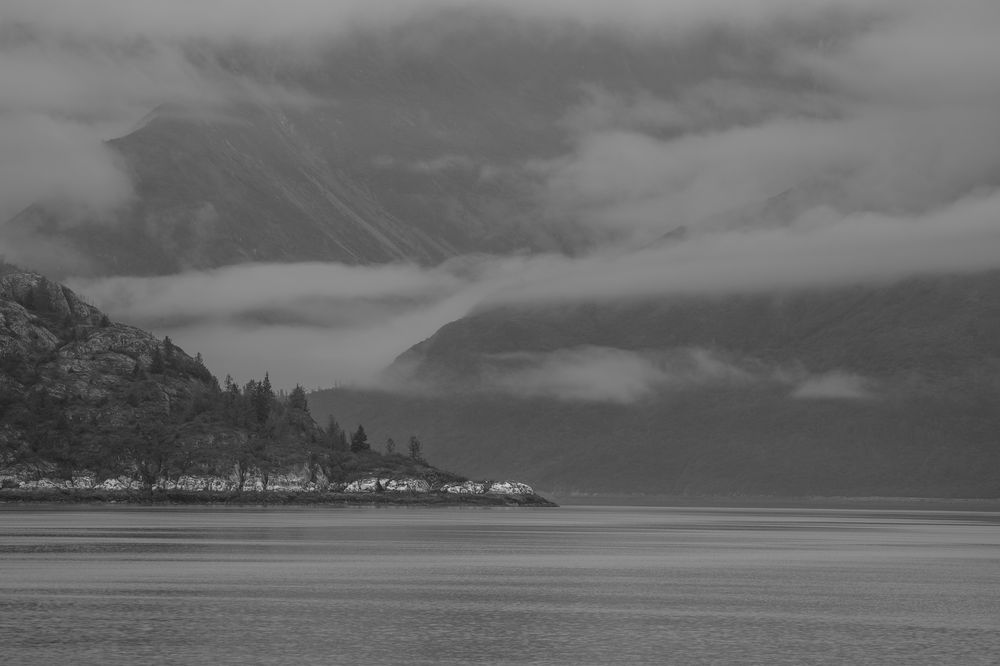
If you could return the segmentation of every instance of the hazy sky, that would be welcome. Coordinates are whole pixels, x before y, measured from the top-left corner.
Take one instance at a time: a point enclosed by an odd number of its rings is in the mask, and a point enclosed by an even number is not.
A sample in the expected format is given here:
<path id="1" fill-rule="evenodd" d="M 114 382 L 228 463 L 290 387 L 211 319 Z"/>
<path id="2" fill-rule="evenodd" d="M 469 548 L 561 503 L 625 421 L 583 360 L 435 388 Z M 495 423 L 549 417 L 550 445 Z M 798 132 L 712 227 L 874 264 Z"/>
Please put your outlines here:
<path id="1" fill-rule="evenodd" d="M 727 62 L 665 95 L 662 85 L 619 92 L 581 77 L 579 98 L 552 125 L 567 138 L 565 154 L 527 159 L 519 168 L 537 183 L 548 211 L 627 241 L 574 260 L 558 256 L 480 259 L 462 266 L 354 268 L 333 265 L 249 266 L 154 279 L 117 278 L 73 283 L 115 316 L 171 334 L 186 350 L 203 352 L 214 370 L 247 376 L 268 370 L 282 382 L 318 386 L 369 379 L 398 353 L 479 304 L 768 289 L 888 280 L 915 273 L 1000 268 L 1000 2 L 993 0 L 440 0 L 385 2 L 337 0 L 88 0 L 0 0 L 0 218 L 5 219 L 41 197 L 63 199 L 83 209 L 111 207 L 129 199 L 132 185 L 102 141 L 125 132 L 155 105 L 168 100 L 211 108 L 239 93 L 308 102 L 309 93 L 191 65 L 189 50 L 245 42 L 303 59 L 345 34 L 400 25 L 422 12 L 445 7 L 489 7 L 535 25 L 605 27 L 636 46 L 670 39 L 702 54 L 718 29 L 769 55 L 762 63 Z M 849 380 L 834 378 L 811 389 L 861 393 Z M 628 366 L 636 360 L 611 354 L 596 358 L 597 367 Z M 682 225 L 692 231 L 680 242 L 657 243 L 658 237 Z M 778 213 L 763 202 L 788 189 L 794 193 Z M 473 156 L 449 155 L 450 165 L 475 165 Z"/>

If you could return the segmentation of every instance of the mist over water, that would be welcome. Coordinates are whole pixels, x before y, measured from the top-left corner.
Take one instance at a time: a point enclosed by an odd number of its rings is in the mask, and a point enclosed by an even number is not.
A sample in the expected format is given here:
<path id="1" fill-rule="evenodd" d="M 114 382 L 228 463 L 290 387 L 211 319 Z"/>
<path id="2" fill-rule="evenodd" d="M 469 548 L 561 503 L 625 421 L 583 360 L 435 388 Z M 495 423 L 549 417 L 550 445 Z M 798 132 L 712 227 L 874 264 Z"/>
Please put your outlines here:
<path id="1" fill-rule="evenodd" d="M 291 663 L 784 664 L 989 664 L 1000 654 L 997 609 L 1000 598 L 1000 514 L 990 513 L 793 509 L 697 509 L 572 507 L 550 510 L 372 509 L 80 509 L 62 510 L 6 509 L 0 512 L 0 644 L 7 663 Z"/>

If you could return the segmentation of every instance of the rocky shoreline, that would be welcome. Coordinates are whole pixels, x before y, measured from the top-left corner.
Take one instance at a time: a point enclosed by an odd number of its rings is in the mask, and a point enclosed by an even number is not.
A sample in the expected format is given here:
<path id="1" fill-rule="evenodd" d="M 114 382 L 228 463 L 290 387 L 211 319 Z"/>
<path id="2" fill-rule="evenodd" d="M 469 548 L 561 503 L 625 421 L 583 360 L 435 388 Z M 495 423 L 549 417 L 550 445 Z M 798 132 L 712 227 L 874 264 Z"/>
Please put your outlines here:
<path id="1" fill-rule="evenodd" d="M 299 506 L 468 506 L 499 507 L 554 507 L 558 505 L 534 493 L 515 494 L 509 495 L 488 493 L 478 494 L 464 494 L 435 491 L 417 493 L 405 492 L 365 492 L 357 493 L 326 491 L 304 493 L 284 490 L 250 491 L 237 492 L 227 491 L 157 490 L 153 491 L 68 488 L 0 488 L 0 504 L 53 504 L 57 505 L 94 504 L 158 505 Z"/>

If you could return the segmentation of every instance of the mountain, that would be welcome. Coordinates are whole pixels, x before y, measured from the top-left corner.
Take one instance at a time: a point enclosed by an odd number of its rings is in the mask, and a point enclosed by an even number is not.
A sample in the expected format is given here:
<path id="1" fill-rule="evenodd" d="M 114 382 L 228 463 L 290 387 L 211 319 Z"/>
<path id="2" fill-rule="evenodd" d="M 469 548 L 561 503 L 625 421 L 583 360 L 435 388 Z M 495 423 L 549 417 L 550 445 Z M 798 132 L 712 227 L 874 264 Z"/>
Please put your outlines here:
<path id="1" fill-rule="evenodd" d="M 603 96 L 670 95 L 686 85 L 711 77 L 722 64 L 738 59 L 754 81 L 754 63 L 768 57 L 724 32 L 702 44 L 652 39 L 638 42 L 614 28 L 527 20 L 484 9 L 467 8 L 422 13 L 395 28 L 370 28 L 317 45 L 306 59 L 261 46 L 186 46 L 186 65 L 205 79 L 213 92 L 203 100 L 167 99 L 127 134 L 107 142 L 133 186 L 133 197 L 110 212 L 85 212 L 59 201 L 39 201 L 13 218 L 7 232 L 21 240 L 35 235 L 79 256 L 71 268 L 56 265 L 46 272 L 153 275 L 253 261 L 336 261 L 359 265 L 406 260 L 429 265 L 459 254 L 579 250 L 594 241 L 575 218 L 553 206 L 544 185 L 546 164 L 571 152 L 580 124 L 608 122 L 579 111 Z M 760 80 L 772 89 L 790 83 Z"/>
<path id="2" fill-rule="evenodd" d="M 378 416 L 377 437 L 408 427 L 420 434 L 434 458 L 481 475 L 514 475 L 549 491 L 613 493 L 932 496 L 995 496 L 1000 490 L 1000 341 L 1000 272 L 973 275 L 913 278 L 890 284 L 757 295 L 676 298 L 573 306 L 489 309 L 448 325 L 400 357 L 387 376 L 389 391 L 338 390 L 313 393 L 310 399 L 316 411 L 352 421 Z"/>
<path id="3" fill-rule="evenodd" d="M 833 54 L 856 38 L 857 26 L 836 11 L 813 26 L 794 17 L 748 35 L 720 20 L 687 37 L 585 20 L 555 20 L 471 7 L 420 12 L 390 27 L 357 26 L 341 36 L 294 47 L 245 42 L 182 44 L 182 62 L 211 93 L 164 101 L 127 134 L 107 143 L 132 184 L 133 197 L 100 214 L 45 199 L 18 214 L 4 232 L 47 242 L 78 260 L 60 270 L 75 277 L 167 274 L 251 262 L 336 261 L 354 265 L 408 262 L 430 266 L 463 254 L 578 253 L 582 249 L 696 241 L 717 233 L 736 247 L 780 230 L 803 239 L 833 218 L 855 230 L 867 221 L 902 237 L 969 217 L 983 239 L 979 191 L 994 191 L 997 180 L 991 157 L 951 184 L 949 163 L 967 160 L 958 153 L 921 163 L 936 150 L 895 151 L 912 139 L 960 134 L 934 122 L 897 136 L 874 105 L 810 67 L 788 66 L 789 52 Z M 313 394 L 314 414 L 369 426 L 374 441 L 418 434 L 433 459 L 488 478 L 518 477 L 548 488 L 586 492 L 979 495 L 997 493 L 998 278 L 994 272 L 848 287 L 480 310 L 445 327 L 398 358 L 380 391 L 340 390 Z M 77 363 L 116 362 L 119 373 L 87 369 L 95 382 L 110 382 L 108 401 L 141 400 L 137 384 L 178 397 L 197 426 L 245 442 L 255 425 L 226 412 L 185 354 L 175 353 L 168 373 L 149 373 L 156 341 L 136 342 L 119 358 L 99 322 L 52 317 L 20 298 L 9 316 L 19 327 L 11 364 L 5 421 L 10 451 L 32 442 L 21 396 L 68 395 L 83 420 L 93 420 L 101 396 L 79 398 L 93 382 L 62 389 L 70 373 L 50 364 L 64 347 Z M 249 325 L 326 333 L 381 310 L 350 296 L 289 306 L 285 294 L 218 317 L 197 314 L 220 338 Z M 854 125 L 870 151 L 835 145 Z M 75 353 L 76 335 L 98 346 L 94 359 Z M 135 427 L 149 420 L 131 406 L 122 412 Z M 194 407 L 204 394 L 210 407 L 199 422 Z M 67 426 L 52 412 L 41 431 Z M 929 237 L 943 246 L 958 237 L 942 231 Z M 941 251 L 961 265 L 961 248 Z M 129 362 L 138 379 L 121 375 Z"/>
<path id="4" fill-rule="evenodd" d="M 347 436 L 334 421 L 324 431 L 312 419 L 305 396 L 300 387 L 287 396 L 275 395 L 267 378 L 238 387 L 228 379 L 222 388 L 198 357 L 192 358 L 168 338 L 161 340 L 135 327 L 116 323 L 65 287 L 42 276 L 4 265 L 0 267 L 0 475 L 5 484 L 63 484 L 56 487 L 90 489 L 100 482 L 113 489 L 192 486 L 185 489 L 265 489 L 281 483 L 294 489 L 347 488 L 372 476 L 405 489 L 430 490 L 432 486 L 466 479 L 429 465 L 418 455 L 380 455 L 366 443 L 362 427 L 355 432 L 349 448 Z M 544 502 L 516 483 L 478 491 L 525 495 L 514 503 Z M 470 501 L 496 504 L 494 496 Z"/>

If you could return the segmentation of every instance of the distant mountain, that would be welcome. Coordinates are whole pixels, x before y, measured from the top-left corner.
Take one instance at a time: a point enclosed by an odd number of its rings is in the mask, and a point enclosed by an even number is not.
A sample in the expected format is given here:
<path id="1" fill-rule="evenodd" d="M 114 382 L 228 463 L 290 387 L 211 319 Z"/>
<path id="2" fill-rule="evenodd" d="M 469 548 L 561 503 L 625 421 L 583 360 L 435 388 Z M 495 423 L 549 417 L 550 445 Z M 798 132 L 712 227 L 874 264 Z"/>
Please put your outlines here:
<path id="1" fill-rule="evenodd" d="M 628 493 L 834 495 L 997 496 L 1000 487 L 1000 272 L 974 275 L 914 278 L 893 284 L 760 295 L 671 299 L 612 304 L 490 310 L 453 322 L 400 357 L 386 380 L 399 388 L 396 392 L 337 390 L 312 394 L 315 411 L 354 421 L 379 417 L 378 437 L 409 427 L 419 434 L 434 458 L 479 475 L 514 475 L 546 490 Z"/>
<path id="2" fill-rule="evenodd" d="M 416 225 L 402 222 L 374 198 L 364 177 L 342 173 L 341 166 L 318 157 L 314 141 L 282 109 L 257 106 L 228 109 L 225 119 L 209 118 L 162 109 L 152 114 L 138 130 L 109 144 L 122 158 L 135 187 L 135 200 L 110 214 L 65 225 L 63 211 L 40 203 L 19 214 L 10 224 L 23 230 L 62 237 L 89 260 L 97 273 L 128 274 L 168 274 L 188 268 L 205 268 L 251 261 L 331 260 L 357 264 L 408 259 L 428 263 L 439 261 L 460 251 L 441 234 L 432 236 Z"/>

